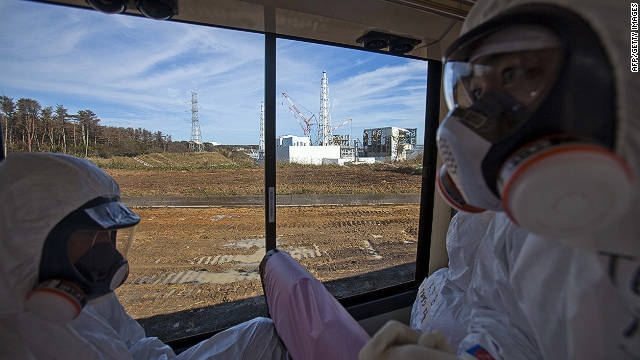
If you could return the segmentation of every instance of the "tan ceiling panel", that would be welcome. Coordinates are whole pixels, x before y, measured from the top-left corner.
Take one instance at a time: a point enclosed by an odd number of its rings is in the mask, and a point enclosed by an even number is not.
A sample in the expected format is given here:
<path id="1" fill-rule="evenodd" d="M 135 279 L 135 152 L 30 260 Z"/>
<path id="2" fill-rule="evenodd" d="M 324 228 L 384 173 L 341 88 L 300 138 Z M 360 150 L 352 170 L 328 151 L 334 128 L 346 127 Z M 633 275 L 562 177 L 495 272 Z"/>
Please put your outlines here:
<path id="1" fill-rule="evenodd" d="M 359 45 L 354 41 L 369 30 L 377 30 L 418 39 L 423 42 L 410 55 L 426 58 L 439 59 L 441 51 L 431 52 L 426 51 L 426 45 L 436 43 L 447 30 L 451 30 L 461 21 L 389 2 L 385 0 L 355 1 L 313 1 L 273 0 L 269 5 L 276 7 L 276 30 L 278 34 L 300 37 L 349 45 Z"/>
<path id="2" fill-rule="evenodd" d="M 219 26 L 223 26 L 256 31 L 264 32 L 264 6 L 260 4 L 234 0 L 178 0 L 179 14 L 174 19 Z"/>
<path id="3" fill-rule="evenodd" d="M 300 17 L 304 14 L 323 17 L 346 22 L 351 22 L 373 28 L 390 31 L 396 33 L 421 37 L 433 37 L 437 34 L 441 34 L 441 30 L 449 24 L 449 19 L 442 16 L 431 14 L 409 7 L 392 3 L 384 0 L 336 1 L 318 1 L 308 0 L 304 1 L 290 0 L 271 1 L 276 9 L 288 10 L 298 13 Z"/>

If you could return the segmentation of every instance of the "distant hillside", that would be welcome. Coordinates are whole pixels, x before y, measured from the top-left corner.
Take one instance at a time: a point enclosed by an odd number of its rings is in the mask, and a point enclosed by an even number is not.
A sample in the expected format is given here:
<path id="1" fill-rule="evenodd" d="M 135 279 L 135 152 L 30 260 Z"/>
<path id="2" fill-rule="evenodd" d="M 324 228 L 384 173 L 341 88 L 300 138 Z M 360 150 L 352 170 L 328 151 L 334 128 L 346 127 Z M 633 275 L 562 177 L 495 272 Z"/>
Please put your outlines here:
<path id="1" fill-rule="evenodd" d="M 21 98 L 16 101 L 12 98 L 2 95 L 0 99 L 0 121 L 5 152 L 38 152 L 42 151 L 59 152 L 77 156 L 97 158 L 124 157 L 134 157 L 154 153 L 185 153 L 190 151 L 189 141 L 173 141 L 171 136 L 160 131 L 151 131 L 141 128 L 128 128 L 103 125 L 98 115 L 89 109 L 81 110 L 76 114 L 69 114 L 67 109 L 62 105 L 44 107 L 37 100 L 29 98 Z M 258 145 L 227 145 L 215 146 L 211 143 L 203 143 L 204 151 L 218 152 L 226 156 L 227 152 L 242 148 L 249 149 L 256 149 Z M 129 161 L 122 159 L 106 162 L 112 166 L 128 166 Z M 242 157 L 229 153 L 235 163 L 244 166 Z M 152 158 L 149 166 L 155 163 Z M 140 163 L 144 167 L 148 167 Z"/>
<path id="2" fill-rule="evenodd" d="M 220 149 L 220 151 L 192 153 L 154 153 L 139 155 L 134 157 L 116 156 L 109 158 L 91 157 L 88 159 L 103 169 L 125 169 L 148 170 L 184 170 L 207 169 L 219 169 L 232 168 L 253 167 L 253 160 L 247 155 L 243 151 Z"/>

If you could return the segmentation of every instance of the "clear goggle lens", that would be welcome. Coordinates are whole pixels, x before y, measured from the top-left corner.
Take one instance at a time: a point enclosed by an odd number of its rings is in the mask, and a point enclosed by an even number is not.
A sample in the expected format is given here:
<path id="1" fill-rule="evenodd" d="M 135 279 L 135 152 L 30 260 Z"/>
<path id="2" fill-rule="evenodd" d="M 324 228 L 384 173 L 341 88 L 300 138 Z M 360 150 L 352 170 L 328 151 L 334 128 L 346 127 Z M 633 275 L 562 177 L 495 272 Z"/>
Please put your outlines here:
<path id="1" fill-rule="evenodd" d="M 493 92 L 499 92 L 507 94 L 529 110 L 535 109 L 556 82 L 559 70 L 561 53 L 559 49 L 547 49 L 514 53 L 507 53 L 483 56 L 472 62 L 466 62 L 452 61 L 445 64 L 443 85 L 447 106 L 452 110 L 456 105 L 465 108 L 470 107 L 484 95 Z"/>
<path id="2" fill-rule="evenodd" d="M 135 230 L 137 226 L 132 226 L 127 228 L 104 230 L 78 230 L 72 233 L 69 239 L 68 246 L 68 256 L 73 264 L 97 244 L 106 243 L 111 243 L 120 254 L 126 259 L 135 237 Z"/>
<path id="3" fill-rule="evenodd" d="M 518 103 L 531 110 L 537 106 L 557 81 L 562 57 L 561 43 L 553 32 L 541 26 L 535 25 L 519 25 L 505 28 L 484 35 L 480 34 L 457 48 L 447 56 L 443 77 L 443 88 L 447 105 L 452 110 L 456 105 L 465 108 L 470 107 L 484 95 L 497 92 L 506 94 L 515 99 Z"/>

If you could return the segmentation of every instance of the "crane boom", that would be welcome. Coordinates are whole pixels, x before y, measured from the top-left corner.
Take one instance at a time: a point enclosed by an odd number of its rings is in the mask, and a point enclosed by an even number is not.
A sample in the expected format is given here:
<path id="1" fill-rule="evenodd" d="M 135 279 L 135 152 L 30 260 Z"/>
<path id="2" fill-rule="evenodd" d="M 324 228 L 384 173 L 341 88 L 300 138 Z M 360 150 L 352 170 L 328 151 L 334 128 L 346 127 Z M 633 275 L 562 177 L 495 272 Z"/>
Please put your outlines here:
<path id="1" fill-rule="evenodd" d="M 294 114 L 294 118 L 298 119 L 298 115 L 304 123 L 304 124 L 298 120 L 305 136 L 309 135 L 311 132 L 311 126 L 316 124 L 311 122 L 315 115 L 314 113 L 309 119 L 306 118 L 293 102 L 289 96 L 283 91 L 282 93 L 283 97 L 287 100 L 289 104 L 288 109 Z"/>
<path id="2" fill-rule="evenodd" d="M 348 119 L 339 124 L 331 130 L 334 131 L 343 126 L 351 122 L 352 121 L 351 117 L 350 119 Z"/>

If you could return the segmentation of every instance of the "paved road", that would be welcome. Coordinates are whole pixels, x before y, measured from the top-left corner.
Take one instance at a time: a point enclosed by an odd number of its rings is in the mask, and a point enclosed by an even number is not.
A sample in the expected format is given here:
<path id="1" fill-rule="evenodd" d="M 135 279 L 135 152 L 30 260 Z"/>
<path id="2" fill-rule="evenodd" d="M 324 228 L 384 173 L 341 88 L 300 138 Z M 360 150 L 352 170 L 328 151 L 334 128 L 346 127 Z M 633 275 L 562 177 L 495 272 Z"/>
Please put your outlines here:
<path id="1" fill-rule="evenodd" d="M 420 204 L 420 194 L 411 194 L 307 194 L 285 195 L 277 195 L 276 202 L 277 206 L 303 206 L 326 205 L 373 205 L 396 204 Z M 211 197 L 194 198 L 184 197 L 122 197 L 124 204 L 131 207 L 216 207 L 243 206 L 263 206 L 264 202 L 264 196 L 258 194 L 257 196 Z"/>

